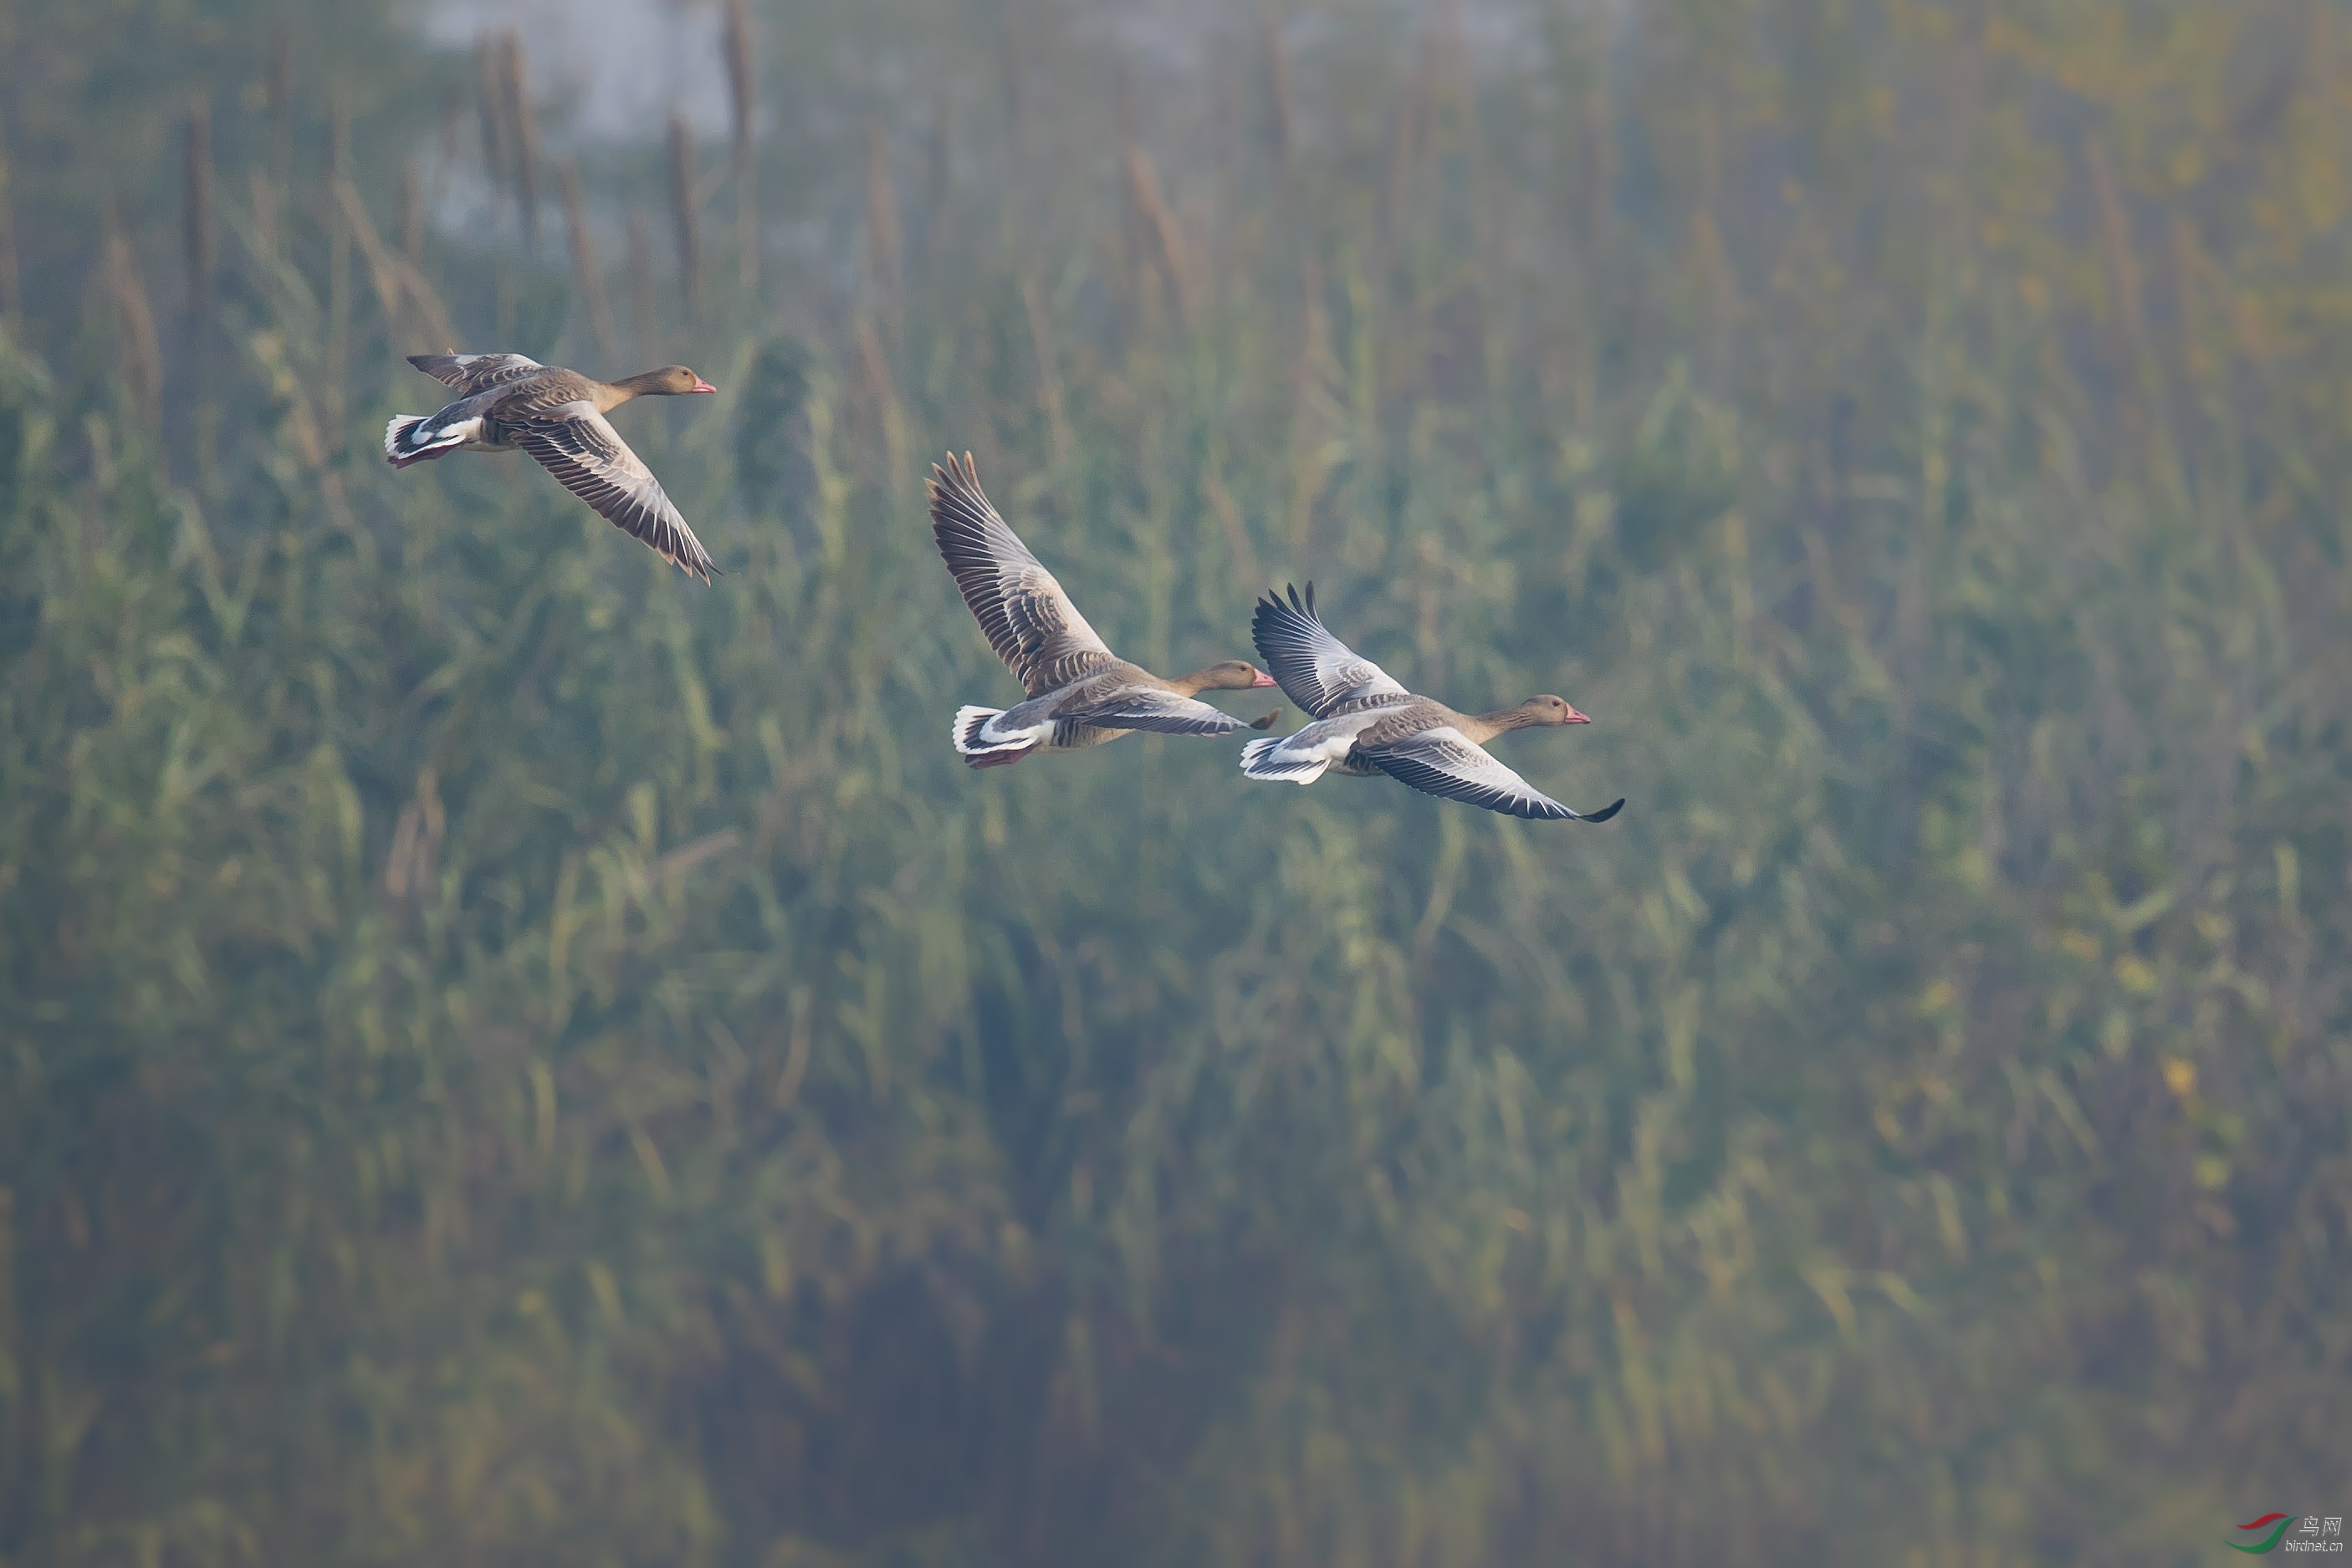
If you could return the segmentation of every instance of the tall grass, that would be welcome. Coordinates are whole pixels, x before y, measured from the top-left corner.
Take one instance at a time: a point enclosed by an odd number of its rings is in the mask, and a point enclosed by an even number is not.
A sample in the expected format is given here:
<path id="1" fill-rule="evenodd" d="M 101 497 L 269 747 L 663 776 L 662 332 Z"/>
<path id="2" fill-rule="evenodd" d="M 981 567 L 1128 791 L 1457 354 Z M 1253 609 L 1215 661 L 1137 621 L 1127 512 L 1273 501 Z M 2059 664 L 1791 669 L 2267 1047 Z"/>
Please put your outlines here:
<path id="1" fill-rule="evenodd" d="M 2241 1517 L 2340 1484 L 2347 1424 L 2348 767 L 2339 103 L 2352 41 L 2321 5 L 2011 7 L 1859 0 L 1442 15 L 1400 26 L 1354 5 L 1242 17 L 1207 40 L 1262 126 L 1233 135 L 1205 83 L 1089 12 L 898 3 L 698 21 L 763 128 L 732 173 L 758 265 L 706 268 L 692 127 L 590 158 L 558 108 L 496 107 L 520 71 L 299 25 L 290 45 L 257 4 L 168 100 L 83 126 L 67 88 L 184 41 L 85 33 L 50 7 L 0 130 L 53 156 L 16 193 L 31 308 L 0 359 L 0 1559 L 9 1563 L 2131 1563 L 2192 1560 Z M 919 470 L 951 444 L 1117 647 L 1163 669 L 1244 655 L 1253 595 L 1310 576 L 1341 633 L 1414 687 L 1476 706 L 1558 690 L 1601 722 L 1504 742 L 1511 764 L 1571 804 L 1633 801 L 1606 829 L 1525 825 L 1370 784 L 1245 786 L 1228 747 L 1147 739 L 973 777 L 945 743 L 953 707 L 1009 691 L 929 548 Z M 730 575 L 704 591 L 513 462 L 383 467 L 382 422 L 435 392 L 398 361 L 438 336 L 586 363 L 623 330 L 595 298 L 594 235 L 625 232 L 631 352 L 695 362 L 723 395 L 616 415 Z M 141 283 L 186 226 L 171 150 L 194 89 L 215 104 L 218 476 L 192 489 L 175 390 L 189 370 Z M 381 237 L 395 188 L 514 194 L 515 125 L 534 124 L 565 204 L 569 267 L 460 221 Z M 473 77 L 488 165 L 436 165 L 431 107 Z M 938 133 L 945 172 L 901 203 L 892 152 Z M 119 223 L 79 194 L 117 174 Z"/>

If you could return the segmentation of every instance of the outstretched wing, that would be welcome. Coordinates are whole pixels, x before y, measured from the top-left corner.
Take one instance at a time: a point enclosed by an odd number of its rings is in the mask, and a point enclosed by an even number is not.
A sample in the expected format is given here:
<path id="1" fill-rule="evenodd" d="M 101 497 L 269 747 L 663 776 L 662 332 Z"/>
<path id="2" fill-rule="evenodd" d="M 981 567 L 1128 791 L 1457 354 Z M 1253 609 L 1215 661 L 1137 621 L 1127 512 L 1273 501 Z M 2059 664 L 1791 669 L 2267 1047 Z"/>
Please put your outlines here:
<path id="1" fill-rule="evenodd" d="M 471 396 L 544 370 L 539 362 L 519 354 L 498 353 L 487 354 L 409 355 L 407 362 L 459 392 L 461 396 Z"/>
<path id="2" fill-rule="evenodd" d="M 981 491 L 970 454 L 959 460 L 950 453 L 945 468 L 935 465 L 929 486 L 929 507 L 936 541 L 966 603 L 994 650 L 1033 697 L 1114 662 L 1114 655 L 1073 604 L 1060 584 L 1012 531 Z"/>
<path id="3" fill-rule="evenodd" d="M 1183 736 L 1217 736 L 1250 727 L 1248 723 L 1194 698 L 1146 687 L 1124 687 L 1098 704 L 1057 712 L 1055 717 L 1097 728 L 1137 730 Z"/>
<path id="4" fill-rule="evenodd" d="M 652 473 L 592 404 L 583 401 L 564 404 L 529 420 L 504 424 L 508 436 L 548 469 L 566 488 L 607 519 L 687 572 L 709 581 L 718 569 Z"/>
<path id="5" fill-rule="evenodd" d="M 1303 601 L 1296 586 L 1288 589 L 1288 602 L 1273 593 L 1259 601 L 1253 620 L 1253 642 L 1283 690 L 1313 717 L 1322 718 L 1365 706 L 1381 706 L 1411 695 L 1398 682 L 1336 638 L 1317 617 L 1311 582 Z"/>
<path id="6" fill-rule="evenodd" d="M 1402 782 L 1430 795 L 1464 801 L 1515 817 L 1539 820 L 1609 821 L 1623 807 L 1623 799 L 1590 816 L 1571 810 L 1534 789 L 1525 779 L 1452 727 L 1434 727 L 1381 746 L 1360 748 L 1359 756 Z"/>

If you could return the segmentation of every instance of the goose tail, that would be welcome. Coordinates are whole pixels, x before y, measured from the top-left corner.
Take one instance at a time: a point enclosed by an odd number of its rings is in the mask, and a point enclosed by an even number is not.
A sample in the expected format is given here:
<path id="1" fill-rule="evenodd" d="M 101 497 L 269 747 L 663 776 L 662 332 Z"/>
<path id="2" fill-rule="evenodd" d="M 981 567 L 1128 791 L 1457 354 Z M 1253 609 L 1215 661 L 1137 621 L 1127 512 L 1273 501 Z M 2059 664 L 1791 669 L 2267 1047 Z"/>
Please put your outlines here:
<path id="1" fill-rule="evenodd" d="M 1003 716 L 1003 710 L 967 705 L 957 711 L 951 728 L 951 737 L 956 749 L 974 767 L 999 766 L 1013 762 L 1034 747 L 1035 737 L 1025 734 L 1000 739 L 983 733 L 990 722 Z"/>
<path id="2" fill-rule="evenodd" d="M 429 416 L 398 415 L 390 420 L 384 434 L 384 452 L 388 462 L 397 468 L 431 458 L 475 441 L 480 433 L 480 420 L 472 420 L 437 430 L 431 428 Z"/>
<path id="3" fill-rule="evenodd" d="M 1240 766 L 1246 777 L 1262 781 L 1287 781 L 1307 786 L 1319 779 L 1328 767 L 1328 759 L 1312 755 L 1285 754 L 1282 749 L 1288 737 L 1255 739 L 1243 747 Z"/>

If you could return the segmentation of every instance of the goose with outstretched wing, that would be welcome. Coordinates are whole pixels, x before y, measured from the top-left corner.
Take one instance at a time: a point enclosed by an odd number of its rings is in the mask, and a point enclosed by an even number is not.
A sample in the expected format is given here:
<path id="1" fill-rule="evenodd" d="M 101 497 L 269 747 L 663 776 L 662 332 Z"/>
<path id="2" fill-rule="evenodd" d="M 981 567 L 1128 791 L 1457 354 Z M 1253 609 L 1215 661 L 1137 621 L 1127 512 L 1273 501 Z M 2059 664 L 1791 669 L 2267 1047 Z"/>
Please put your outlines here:
<path id="1" fill-rule="evenodd" d="M 593 510 L 689 574 L 709 581 L 718 569 L 652 473 L 604 416 L 612 410 L 640 396 L 711 393 L 717 390 L 686 366 L 671 366 L 606 383 L 514 353 L 413 355 L 409 362 L 459 392 L 459 398 L 430 416 L 394 416 L 384 433 L 385 457 L 397 469 L 463 450 L 528 453 Z"/>
<path id="2" fill-rule="evenodd" d="M 964 601 L 997 655 L 1022 683 L 1027 699 L 1005 710 L 968 705 L 958 711 L 950 731 L 955 747 L 973 768 L 1009 765 L 1036 751 L 1069 750 L 1099 744 L 1135 731 L 1189 736 L 1221 736 L 1246 727 L 1244 722 L 1197 699 L 1201 691 L 1272 687 L 1276 680 L 1243 661 L 1225 661 L 1167 680 L 1115 655 L 1076 607 L 1059 583 L 1000 517 L 979 486 L 971 457 L 950 455 L 929 481 L 929 508 L 936 542 Z M 1267 728 L 1280 714 L 1278 709 L 1245 727 Z"/>
<path id="3" fill-rule="evenodd" d="M 1303 598 L 1296 588 L 1260 600 L 1253 619 L 1254 642 L 1285 692 L 1310 716 L 1310 722 L 1288 737 L 1254 740 L 1243 748 L 1241 768 L 1250 779 L 1307 785 L 1331 771 L 1352 777 L 1390 777 L 1428 794 L 1526 819 L 1607 821 L 1623 807 L 1622 799 L 1598 811 L 1581 814 L 1543 794 L 1483 748 L 1484 743 L 1507 731 L 1527 727 L 1588 724 L 1591 720 L 1557 695 L 1538 695 L 1512 707 L 1471 716 L 1410 691 L 1342 643 L 1318 620 L 1311 582 Z"/>

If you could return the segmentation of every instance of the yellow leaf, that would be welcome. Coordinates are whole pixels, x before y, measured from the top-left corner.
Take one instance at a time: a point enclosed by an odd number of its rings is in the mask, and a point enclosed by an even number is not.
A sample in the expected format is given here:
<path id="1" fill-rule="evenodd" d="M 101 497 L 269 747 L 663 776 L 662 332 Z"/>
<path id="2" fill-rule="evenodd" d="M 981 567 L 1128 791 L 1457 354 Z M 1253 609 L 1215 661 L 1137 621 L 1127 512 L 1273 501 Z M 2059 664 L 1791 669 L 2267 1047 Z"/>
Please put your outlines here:
<path id="1" fill-rule="evenodd" d="M 2191 1102 L 2197 1092 L 2197 1071 L 2193 1063 L 2180 1058 L 2167 1058 L 2162 1064 L 2162 1071 L 2167 1085 L 2177 1097 L 2184 1103 Z"/>

